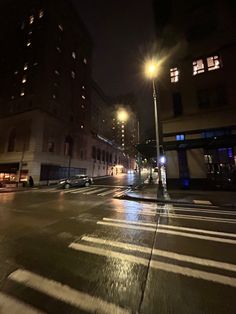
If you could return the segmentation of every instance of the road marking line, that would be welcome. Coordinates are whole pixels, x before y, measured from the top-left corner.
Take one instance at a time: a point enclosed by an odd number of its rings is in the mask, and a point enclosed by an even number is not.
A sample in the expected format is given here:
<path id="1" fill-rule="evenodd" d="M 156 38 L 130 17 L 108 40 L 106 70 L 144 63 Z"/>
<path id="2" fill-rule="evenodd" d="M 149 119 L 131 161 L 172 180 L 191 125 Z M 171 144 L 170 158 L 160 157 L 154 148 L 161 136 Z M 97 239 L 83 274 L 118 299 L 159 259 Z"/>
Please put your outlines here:
<path id="1" fill-rule="evenodd" d="M 119 197 L 123 195 L 130 190 L 128 189 L 125 190 L 121 192 L 116 193 L 115 192 L 114 197 Z"/>
<path id="2" fill-rule="evenodd" d="M 97 189 L 95 187 L 91 188 L 87 187 L 82 187 L 84 188 L 79 188 L 75 191 L 74 191 L 70 193 L 75 194 L 84 193 L 82 192 L 87 191 L 93 189 Z"/>
<path id="3" fill-rule="evenodd" d="M 36 309 L 31 306 L 26 304 L 21 301 L 17 300 L 17 299 L 0 292 L 0 313 L 3 314 L 17 313 L 18 314 L 43 314 L 43 312 Z"/>
<path id="4" fill-rule="evenodd" d="M 155 232 L 156 230 L 155 228 L 139 226 L 137 226 L 125 224 L 114 223 L 102 221 L 98 221 L 97 224 L 102 225 L 110 226 L 114 227 L 130 229 L 139 230 L 140 232 L 140 230 L 144 231 Z"/>
<path id="5" fill-rule="evenodd" d="M 236 265 L 234 264 L 227 263 L 213 260 L 202 258 L 197 257 L 188 255 L 181 254 L 173 252 L 165 251 L 166 250 L 153 249 L 152 254 L 155 255 L 172 259 L 185 262 L 201 265 L 209 267 L 212 267 L 222 269 L 229 271 L 236 272 Z"/>
<path id="6" fill-rule="evenodd" d="M 217 283 L 234 287 L 236 287 L 236 278 L 234 278 L 222 275 L 211 273 L 204 271 L 203 271 L 192 269 L 188 267 L 184 267 L 167 263 L 155 261 L 153 259 L 150 263 L 150 267 L 167 272 L 175 273 L 176 274 L 180 274 L 184 276 L 200 279 L 207 281 L 212 281 L 216 283 Z"/>
<path id="7" fill-rule="evenodd" d="M 115 222 L 127 224 L 133 224 L 141 226 L 156 227 L 156 223 L 150 223 L 138 221 L 133 221 L 127 220 L 117 219 L 107 218 L 103 218 L 103 221 Z"/>
<path id="8" fill-rule="evenodd" d="M 109 194 L 111 194 L 117 191 L 120 191 L 120 189 L 114 189 L 98 194 L 98 196 L 105 196 Z"/>
<path id="9" fill-rule="evenodd" d="M 43 293 L 51 297 L 55 298 L 78 308 L 91 313 L 97 313 L 108 314 L 112 313 L 123 314 L 127 314 L 131 313 L 129 310 L 123 309 L 116 305 L 105 301 L 97 297 L 94 297 L 82 292 L 76 290 L 58 282 L 41 276 L 29 271 L 19 269 L 9 275 L 8 278 L 19 283 Z"/>
<path id="10" fill-rule="evenodd" d="M 81 240 L 92 243 L 100 244 L 104 245 L 111 246 L 128 250 L 132 251 L 136 251 L 148 254 L 151 254 L 152 249 L 151 248 L 137 245 L 135 245 L 123 242 L 114 241 L 103 239 L 101 239 L 93 237 L 83 236 L 81 239 Z"/>
<path id="11" fill-rule="evenodd" d="M 210 241 L 224 243 L 232 244 L 236 244 L 236 240 L 230 239 L 220 238 L 209 236 L 199 235 L 191 233 L 188 233 L 179 231 L 169 230 L 159 229 L 158 228 L 157 233 L 164 234 L 175 235 L 180 236 L 197 239 Z"/>
<path id="12" fill-rule="evenodd" d="M 164 228 L 178 230 L 194 232 L 206 234 L 209 234 L 221 236 L 232 237 L 236 238 L 236 234 L 232 233 L 228 233 L 217 231 L 213 231 L 204 229 L 200 229 L 185 227 L 170 225 L 159 224 L 158 228 Z"/>
<path id="13" fill-rule="evenodd" d="M 212 217 L 202 216 L 184 215 L 178 214 L 164 213 L 160 213 L 160 216 L 165 217 L 167 217 L 177 219 L 182 219 L 195 220 L 206 221 L 228 223 L 232 224 L 236 224 L 236 220 L 234 219 L 233 219 L 223 218 L 225 219 Z"/>
<path id="14" fill-rule="evenodd" d="M 93 243 L 120 248 L 131 251 L 136 251 L 147 254 L 151 254 L 163 257 L 185 262 L 192 263 L 209 267 L 213 267 L 222 269 L 230 271 L 236 272 L 236 265 L 228 263 L 212 260 L 177 253 L 163 250 L 155 249 L 152 250 L 152 248 L 136 245 L 131 244 L 123 242 L 113 241 L 105 239 L 101 239 L 93 237 L 85 236 L 83 236 L 81 240 L 88 242 Z"/>
<path id="15" fill-rule="evenodd" d="M 193 200 L 194 203 L 200 205 L 212 205 L 212 203 L 210 201 L 206 200 Z"/>
<path id="16" fill-rule="evenodd" d="M 145 211 L 126 210 L 118 209 L 113 210 L 118 213 L 131 214 L 141 215 L 152 216 L 156 216 L 157 214 L 157 213 Z"/>
<path id="17" fill-rule="evenodd" d="M 95 193 L 96 194 L 98 192 L 103 191 L 108 189 L 106 188 L 101 188 L 99 189 L 95 188 L 97 189 L 87 192 L 86 192 L 82 194 L 89 195 Z"/>
<path id="18" fill-rule="evenodd" d="M 232 216 L 236 215 L 236 212 L 228 211 L 212 210 L 197 209 L 183 208 L 179 208 L 181 209 L 174 207 L 174 208 L 170 210 L 172 211 L 173 210 L 174 212 L 179 211 L 191 212 L 206 213 L 222 215 L 232 215 Z"/>
<path id="19" fill-rule="evenodd" d="M 76 191 L 79 189 L 77 188 L 73 188 L 75 189 L 68 188 L 70 189 L 64 189 L 64 190 L 65 195 L 67 193 L 73 193 L 71 192 Z"/>
<path id="20" fill-rule="evenodd" d="M 103 256 L 110 258 L 115 258 L 129 261 L 130 262 L 146 266 L 148 266 L 149 262 L 149 260 L 145 258 L 138 257 L 131 255 L 117 252 L 95 247 L 85 245 L 77 243 L 71 243 L 69 246 L 69 248 L 71 248 L 75 250 L 98 255 Z"/>

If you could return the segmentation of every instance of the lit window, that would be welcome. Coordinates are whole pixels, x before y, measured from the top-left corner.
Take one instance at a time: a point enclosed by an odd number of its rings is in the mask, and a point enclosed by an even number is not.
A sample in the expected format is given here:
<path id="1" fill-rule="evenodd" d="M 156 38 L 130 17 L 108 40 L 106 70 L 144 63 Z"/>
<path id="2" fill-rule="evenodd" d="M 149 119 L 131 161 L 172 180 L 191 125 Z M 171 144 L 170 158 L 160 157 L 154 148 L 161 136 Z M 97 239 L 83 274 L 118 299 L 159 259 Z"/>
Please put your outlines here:
<path id="1" fill-rule="evenodd" d="M 183 134 L 178 134 L 177 136 L 176 134 L 176 139 L 177 141 L 181 141 L 185 140 L 185 135 Z"/>
<path id="2" fill-rule="evenodd" d="M 171 67 L 170 72 L 171 83 L 175 83 L 179 81 L 179 73 L 178 68 L 172 68 Z"/>
<path id="3" fill-rule="evenodd" d="M 85 107 L 82 103 L 81 108 L 84 109 L 85 109 Z"/>
<path id="4" fill-rule="evenodd" d="M 17 75 L 18 73 L 18 71 L 15 71 L 14 74 Z"/>
<path id="5" fill-rule="evenodd" d="M 44 11 L 41 9 L 39 12 L 39 18 L 42 18 L 44 15 Z"/>
<path id="6" fill-rule="evenodd" d="M 200 60 L 193 61 L 193 75 L 197 75 L 197 74 L 205 72 L 203 59 L 198 59 Z"/>
<path id="7" fill-rule="evenodd" d="M 23 76 L 22 83 L 26 83 L 27 79 L 26 80 L 26 76 Z"/>
<path id="8" fill-rule="evenodd" d="M 30 31 L 29 30 L 28 35 L 32 35 L 32 31 Z"/>
<path id="9" fill-rule="evenodd" d="M 49 140 L 48 145 L 47 151 L 50 152 L 54 152 L 54 146 L 55 148 L 54 142 L 50 141 Z"/>
<path id="10" fill-rule="evenodd" d="M 24 68 L 24 70 L 27 70 L 28 68 L 28 63 L 25 63 Z"/>
<path id="11" fill-rule="evenodd" d="M 221 67 L 219 57 L 220 56 L 216 55 L 214 56 L 208 57 L 207 59 L 207 63 L 208 71 L 219 69 Z"/>
<path id="12" fill-rule="evenodd" d="M 62 32 L 64 30 L 62 25 L 60 24 L 59 23 L 58 27 Z"/>
<path id="13" fill-rule="evenodd" d="M 75 78 L 75 72 L 73 71 L 71 71 L 71 75 L 74 80 Z"/>
<path id="14" fill-rule="evenodd" d="M 27 43 L 27 47 L 28 47 L 32 44 L 31 43 L 29 40 Z"/>
<path id="15" fill-rule="evenodd" d="M 57 50 L 60 54 L 61 52 L 61 51 L 60 47 L 56 47 Z"/>
<path id="16" fill-rule="evenodd" d="M 83 84 L 82 89 L 85 89 L 85 86 Z"/>
<path id="17" fill-rule="evenodd" d="M 56 95 L 54 93 L 52 96 L 53 99 L 56 99 Z"/>
<path id="18" fill-rule="evenodd" d="M 82 99 L 86 99 L 87 98 L 83 95 L 82 94 Z"/>
<path id="19" fill-rule="evenodd" d="M 58 70 L 56 70 L 53 72 L 57 75 L 61 75 L 60 74 Z"/>
<path id="20" fill-rule="evenodd" d="M 11 99 L 14 100 L 16 98 L 13 96 L 11 96 Z"/>
<path id="21" fill-rule="evenodd" d="M 25 94 L 24 90 L 22 90 L 20 95 L 22 98 Z"/>
<path id="22" fill-rule="evenodd" d="M 72 58 L 75 59 L 76 59 L 76 54 L 73 50 L 72 54 Z"/>
<path id="23" fill-rule="evenodd" d="M 29 23 L 32 24 L 33 24 L 34 20 L 34 16 L 32 14 L 29 18 Z"/>
<path id="24" fill-rule="evenodd" d="M 124 128 L 124 125 L 122 125 L 122 128 Z"/>
<path id="25" fill-rule="evenodd" d="M 122 133 L 124 133 L 124 130 L 122 130 Z"/>
<path id="26" fill-rule="evenodd" d="M 81 129 L 85 128 L 84 127 L 84 125 L 81 125 Z"/>
<path id="27" fill-rule="evenodd" d="M 124 146 L 124 143 L 122 143 L 122 146 Z"/>
<path id="28" fill-rule="evenodd" d="M 38 64 L 38 62 L 34 62 L 33 65 L 33 66 L 37 66 Z"/>
<path id="29" fill-rule="evenodd" d="M 84 64 L 87 64 L 87 59 L 85 57 L 83 60 Z"/>
<path id="30" fill-rule="evenodd" d="M 21 25 L 21 29 L 22 31 L 25 27 L 25 23 L 23 21 Z"/>
<path id="31" fill-rule="evenodd" d="M 124 137 L 124 134 L 122 134 L 122 137 Z"/>

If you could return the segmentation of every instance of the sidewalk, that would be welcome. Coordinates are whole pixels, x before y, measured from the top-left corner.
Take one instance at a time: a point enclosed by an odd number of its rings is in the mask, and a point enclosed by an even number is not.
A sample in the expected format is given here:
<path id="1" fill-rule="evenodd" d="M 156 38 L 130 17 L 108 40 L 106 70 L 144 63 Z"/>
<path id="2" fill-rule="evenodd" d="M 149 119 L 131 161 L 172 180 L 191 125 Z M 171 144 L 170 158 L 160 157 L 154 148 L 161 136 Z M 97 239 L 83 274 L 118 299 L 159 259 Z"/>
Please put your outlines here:
<path id="1" fill-rule="evenodd" d="M 126 192 L 123 198 L 128 199 L 140 201 L 154 202 L 169 203 L 196 206 L 219 206 L 235 208 L 236 210 L 236 193 L 231 191 L 215 191 L 183 190 L 168 190 L 168 194 L 162 197 L 160 191 L 157 198 L 157 184 L 146 184 Z"/>

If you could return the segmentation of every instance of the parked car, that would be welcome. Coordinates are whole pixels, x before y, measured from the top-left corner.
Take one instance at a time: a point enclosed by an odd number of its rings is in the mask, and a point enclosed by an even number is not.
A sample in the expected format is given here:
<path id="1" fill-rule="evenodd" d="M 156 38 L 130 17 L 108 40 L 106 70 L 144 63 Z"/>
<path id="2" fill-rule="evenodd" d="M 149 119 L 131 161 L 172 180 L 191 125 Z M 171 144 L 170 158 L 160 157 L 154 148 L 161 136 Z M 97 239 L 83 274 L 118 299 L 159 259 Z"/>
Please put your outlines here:
<path id="1" fill-rule="evenodd" d="M 59 182 L 59 187 L 61 188 L 68 189 L 72 187 L 81 186 L 89 187 L 92 183 L 93 185 L 93 179 L 89 177 L 86 175 L 76 175 L 69 178 L 65 179 L 64 179 Z"/>

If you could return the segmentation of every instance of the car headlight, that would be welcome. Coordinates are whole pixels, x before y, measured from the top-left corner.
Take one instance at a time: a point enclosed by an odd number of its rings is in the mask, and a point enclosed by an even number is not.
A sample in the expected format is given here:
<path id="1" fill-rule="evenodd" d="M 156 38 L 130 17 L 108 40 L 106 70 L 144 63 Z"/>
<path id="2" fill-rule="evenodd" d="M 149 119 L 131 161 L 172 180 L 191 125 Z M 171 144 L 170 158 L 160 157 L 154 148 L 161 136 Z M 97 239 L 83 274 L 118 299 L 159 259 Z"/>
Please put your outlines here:
<path id="1" fill-rule="evenodd" d="M 67 181 L 60 181 L 59 184 L 63 184 Z"/>

